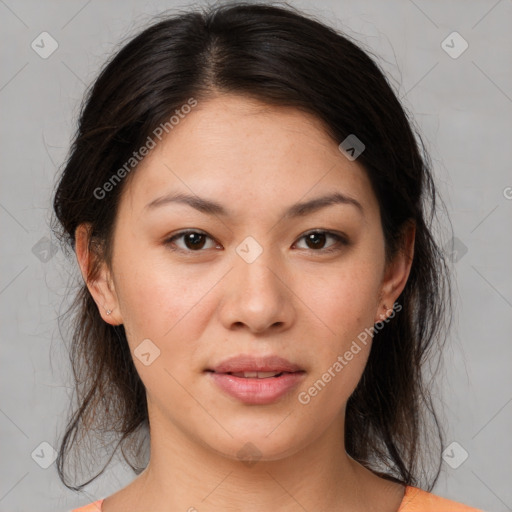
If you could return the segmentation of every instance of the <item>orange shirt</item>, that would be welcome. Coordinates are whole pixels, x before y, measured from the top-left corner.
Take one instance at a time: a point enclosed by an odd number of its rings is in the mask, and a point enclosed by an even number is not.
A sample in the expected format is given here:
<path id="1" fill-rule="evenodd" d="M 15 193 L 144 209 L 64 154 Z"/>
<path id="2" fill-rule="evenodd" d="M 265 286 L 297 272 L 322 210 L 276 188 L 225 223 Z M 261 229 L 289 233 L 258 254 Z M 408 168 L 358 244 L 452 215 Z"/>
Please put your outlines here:
<path id="1" fill-rule="evenodd" d="M 484 512 L 480 509 L 478 509 L 468 506 L 461 503 L 446 499 L 412 486 L 407 486 L 405 492 L 402 502 L 397 512 Z"/>
<path id="2" fill-rule="evenodd" d="M 405 493 L 402 502 L 397 512 L 483 512 L 483 511 L 463 504 L 446 499 L 412 486 L 406 486 Z M 103 499 L 74 510 L 71 512 L 101 512 Z"/>

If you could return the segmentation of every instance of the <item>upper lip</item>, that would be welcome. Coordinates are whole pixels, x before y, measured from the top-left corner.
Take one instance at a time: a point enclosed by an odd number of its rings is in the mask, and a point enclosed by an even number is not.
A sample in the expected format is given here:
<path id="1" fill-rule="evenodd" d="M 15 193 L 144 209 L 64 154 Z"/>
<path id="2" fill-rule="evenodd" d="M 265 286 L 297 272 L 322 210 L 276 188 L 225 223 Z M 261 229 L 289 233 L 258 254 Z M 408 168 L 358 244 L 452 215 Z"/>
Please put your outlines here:
<path id="1" fill-rule="evenodd" d="M 244 355 L 239 355 L 226 359 L 219 364 L 206 370 L 213 371 L 217 373 L 232 373 L 257 371 L 258 372 L 292 372 L 303 371 L 302 368 L 286 359 L 275 355 L 264 356 Z"/>

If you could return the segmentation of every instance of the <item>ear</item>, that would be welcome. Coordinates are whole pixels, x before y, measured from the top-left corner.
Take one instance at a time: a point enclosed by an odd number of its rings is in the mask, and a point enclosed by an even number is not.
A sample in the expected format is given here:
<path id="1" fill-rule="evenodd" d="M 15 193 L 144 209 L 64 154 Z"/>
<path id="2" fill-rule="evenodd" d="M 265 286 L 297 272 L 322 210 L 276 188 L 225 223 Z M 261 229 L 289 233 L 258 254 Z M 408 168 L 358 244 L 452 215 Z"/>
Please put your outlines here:
<path id="1" fill-rule="evenodd" d="M 387 262 L 385 269 L 381 286 L 380 299 L 375 319 L 375 323 L 383 320 L 389 316 L 392 312 L 394 303 L 402 292 L 409 276 L 414 254 L 414 250 L 416 226 L 413 222 L 409 222 L 403 227 L 401 244 L 391 261 Z"/>
<path id="2" fill-rule="evenodd" d="M 91 227 L 90 223 L 83 223 L 78 226 L 75 231 L 75 250 L 78 263 L 80 267 L 83 278 L 92 296 L 98 307 L 101 316 L 105 322 L 114 325 L 122 324 L 123 320 L 119 309 L 119 305 L 113 281 L 106 263 L 96 249 L 90 250 L 89 244 L 90 240 Z M 110 311 L 109 315 L 106 311 Z"/>

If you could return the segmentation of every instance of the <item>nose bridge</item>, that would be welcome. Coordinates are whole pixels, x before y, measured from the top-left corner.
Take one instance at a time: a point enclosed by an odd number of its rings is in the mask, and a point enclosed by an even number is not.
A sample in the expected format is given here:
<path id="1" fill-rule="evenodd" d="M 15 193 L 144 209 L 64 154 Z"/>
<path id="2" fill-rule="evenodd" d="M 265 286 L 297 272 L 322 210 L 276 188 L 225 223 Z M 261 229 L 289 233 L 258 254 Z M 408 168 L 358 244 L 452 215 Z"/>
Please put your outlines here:
<path id="1" fill-rule="evenodd" d="M 262 281 L 276 276 L 269 269 L 278 268 L 282 265 L 279 259 L 279 252 L 273 242 L 272 236 L 265 236 L 263 235 L 258 237 L 259 241 L 252 236 L 245 237 L 238 245 L 235 249 L 237 256 L 235 260 L 236 271 L 242 279 L 246 279 L 255 282 L 252 284 L 257 284 Z M 270 272 L 271 276 L 266 275 Z"/>
<path id="2" fill-rule="evenodd" d="M 280 293 L 279 279 L 277 278 L 279 265 L 275 258 L 273 258 L 270 251 L 265 251 L 265 254 L 261 254 L 256 260 L 250 263 L 243 261 L 237 263 L 237 273 L 240 280 L 245 286 L 247 290 L 251 290 L 252 294 L 267 293 L 274 295 Z"/>

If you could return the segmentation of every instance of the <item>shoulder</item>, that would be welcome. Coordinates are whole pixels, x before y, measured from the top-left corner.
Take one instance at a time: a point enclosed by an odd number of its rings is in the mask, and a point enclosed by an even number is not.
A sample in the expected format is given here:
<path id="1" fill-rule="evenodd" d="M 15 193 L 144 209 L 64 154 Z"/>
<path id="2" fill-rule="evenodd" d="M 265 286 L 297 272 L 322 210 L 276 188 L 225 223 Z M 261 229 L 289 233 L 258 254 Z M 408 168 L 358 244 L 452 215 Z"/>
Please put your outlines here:
<path id="1" fill-rule="evenodd" d="M 70 512 L 101 512 L 103 499 L 101 499 L 89 504 L 79 508 L 75 509 L 74 509 Z"/>
<path id="2" fill-rule="evenodd" d="M 412 486 L 407 486 L 405 492 L 401 505 L 397 512 L 483 512 L 483 511 L 433 494 Z"/>
<path id="3" fill-rule="evenodd" d="M 412 486 L 407 486 L 405 492 L 401 505 L 397 512 L 484 512 L 484 511 L 433 494 Z M 82 507 L 73 510 L 70 512 L 101 512 L 103 499 L 94 502 Z"/>

